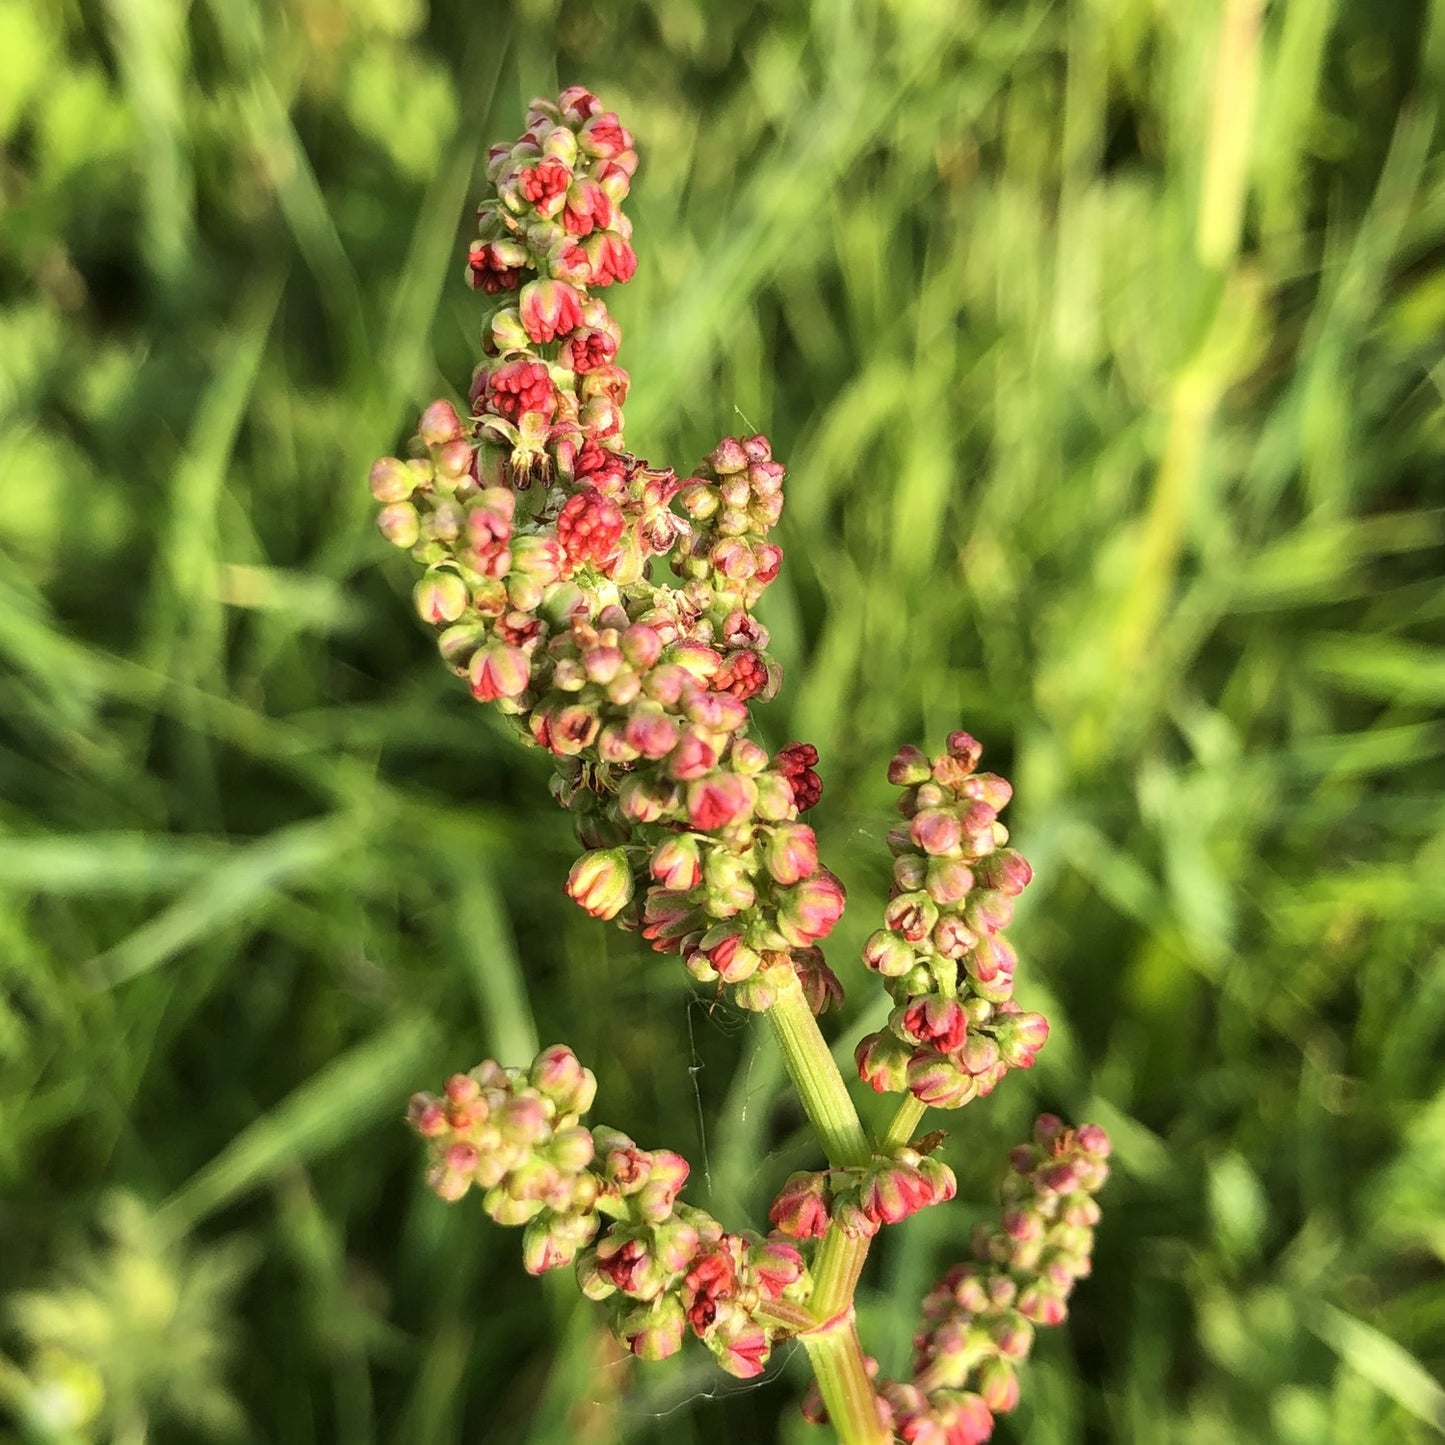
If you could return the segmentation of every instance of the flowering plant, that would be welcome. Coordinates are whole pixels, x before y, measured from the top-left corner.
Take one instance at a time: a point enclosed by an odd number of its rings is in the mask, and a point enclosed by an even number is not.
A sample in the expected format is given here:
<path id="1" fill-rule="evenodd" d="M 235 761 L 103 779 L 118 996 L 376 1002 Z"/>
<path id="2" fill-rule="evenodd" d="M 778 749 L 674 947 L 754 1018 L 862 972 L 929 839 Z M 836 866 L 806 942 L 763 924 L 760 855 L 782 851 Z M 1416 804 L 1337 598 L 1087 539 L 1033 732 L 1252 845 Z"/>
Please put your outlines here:
<path id="1" fill-rule="evenodd" d="M 492 150 L 467 279 L 494 301 L 464 416 L 447 400 L 425 410 L 408 460 L 382 458 L 370 472 L 382 533 L 426 568 L 414 595 L 449 667 L 555 760 L 553 796 L 573 814 L 582 852 L 565 890 L 592 917 L 614 920 L 772 1026 L 828 1166 L 788 1178 L 769 1211 L 770 1234 L 731 1230 L 679 1196 L 690 1170 L 682 1156 L 585 1122 L 596 1080 L 567 1047 L 552 1046 L 523 1070 L 488 1061 L 411 1100 L 410 1123 L 429 1143 L 431 1187 L 450 1202 L 476 1189 L 495 1222 L 523 1226 L 523 1265 L 534 1274 L 571 1264 L 586 1295 L 610 1302 L 614 1332 L 639 1358 L 667 1357 L 692 1333 L 736 1377 L 759 1375 L 778 1340 L 799 1338 L 817 1377 L 809 1418 L 830 1420 L 842 1442 L 981 1442 L 1018 1399 L 1017 1371 L 1038 1326 L 1060 1323 L 1073 1282 L 1087 1271 L 1110 1144 L 1097 1125 L 1071 1129 L 1046 1114 L 1012 1157 L 1001 1219 L 926 1298 L 911 1380 L 876 1383 L 854 1326 L 853 1292 L 877 1230 L 955 1196 L 955 1176 L 915 1135 L 927 1107 L 956 1109 L 992 1091 L 1011 1069 L 1031 1067 L 1048 1023 L 1014 1001 L 1015 953 L 1002 933 L 1031 874 L 999 819 L 1012 788 L 980 767 L 981 746 L 960 730 L 934 758 L 905 746 L 889 766 L 903 820 L 887 837 L 894 858 L 892 900 L 862 953 L 895 1002 L 886 1026 L 857 1045 L 858 1075 L 876 1090 L 904 1096 L 882 1139 L 865 1130 L 815 1019 L 843 994 L 821 950 L 846 901 L 803 816 L 821 796 L 817 749 L 795 742 L 772 755 L 751 736 L 752 704 L 775 695 L 782 679 L 755 608 L 783 559 L 770 534 L 782 511 L 784 471 L 762 435 L 725 439 L 686 479 L 632 455 L 622 436 L 629 375 L 617 365 L 619 331 L 600 293 L 637 267 L 623 206 L 638 159 L 630 133 L 583 88 L 532 105 L 522 137 Z M 653 580 L 666 563 L 676 585 Z"/>

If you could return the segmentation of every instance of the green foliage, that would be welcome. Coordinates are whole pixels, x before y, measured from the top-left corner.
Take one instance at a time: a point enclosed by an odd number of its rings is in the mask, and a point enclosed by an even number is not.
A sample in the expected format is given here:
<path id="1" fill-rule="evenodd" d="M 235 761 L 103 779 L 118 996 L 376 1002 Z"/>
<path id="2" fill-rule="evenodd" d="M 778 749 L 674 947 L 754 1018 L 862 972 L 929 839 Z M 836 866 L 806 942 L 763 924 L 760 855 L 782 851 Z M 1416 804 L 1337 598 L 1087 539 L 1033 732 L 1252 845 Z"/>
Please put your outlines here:
<path id="1" fill-rule="evenodd" d="M 565 1038 L 598 1072 L 608 1120 L 694 1159 L 696 1201 L 740 1224 L 808 1154 L 766 1039 L 690 994 L 680 968 L 585 920 L 560 892 L 573 851 L 538 762 L 459 692 L 408 615 L 409 569 L 372 532 L 364 469 L 471 366 L 476 314 L 460 266 L 481 160 L 534 92 L 589 83 L 638 135 L 637 280 L 610 298 L 627 335 L 629 439 L 656 462 L 689 467 L 725 433 L 759 427 L 791 470 L 784 571 L 767 613 L 790 683 L 765 715 L 772 742 L 808 737 L 825 760 L 820 839 L 853 898 L 830 957 L 851 991 L 845 1034 L 878 1026 L 883 1002 L 850 957 L 882 903 L 886 756 L 964 723 L 1018 785 L 1014 834 L 1038 874 L 1019 927 L 1021 999 L 1056 1025 L 1038 1069 L 955 1121 L 945 1154 L 983 1214 L 1004 1147 L 1039 1103 L 1105 1124 L 1118 1144 L 1097 1263 L 1066 1336 L 1043 1346 L 1004 1440 L 1422 1442 L 1444 1429 L 1445 951 L 1445 610 L 1442 606 L 1445 280 L 1445 4 L 1233 0 L 814 0 L 810 5 L 353 0 L 0 0 L 0 1295 L 0 1438 L 406 1442 L 806 1440 L 782 1385 L 718 1396 L 704 1360 L 645 1370 L 617 1358 L 585 1303 L 522 1276 L 513 1240 L 431 1199 L 399 1118 L 407 1092 L 449 1069 Z M 862 1291 L 864 1335 L 899 1369 L 922 1291 L 958 1253 L 969 1205 L 922 1214 L 880 1245 Z M 78 1257 L 75 1243 L 104 1216 L 114 1242 Z"/>

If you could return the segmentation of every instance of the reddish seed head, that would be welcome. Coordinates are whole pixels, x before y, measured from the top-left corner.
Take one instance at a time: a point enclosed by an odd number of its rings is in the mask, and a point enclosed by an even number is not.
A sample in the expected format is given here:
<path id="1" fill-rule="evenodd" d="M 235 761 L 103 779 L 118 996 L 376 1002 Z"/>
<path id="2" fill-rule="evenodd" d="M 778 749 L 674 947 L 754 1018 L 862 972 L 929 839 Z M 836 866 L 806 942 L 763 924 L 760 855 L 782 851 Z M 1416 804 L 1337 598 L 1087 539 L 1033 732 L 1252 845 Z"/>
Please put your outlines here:
<path id="1" fill-rule="evenodd" d="M 625 518 L 616 503 L 589 488 L 569 498 L 563 507 L 557 521 L 557 538 L 573 566 L 588 563 L 604 567 L 615 555 L 625 527 Z"/>
<path id="2" fill-rule="evenodd" d="M 816 747 L 807 743 L 795 742 L 787 745 L 778 752 L 775 762 L 778 769 L 789 782 L 797 809 L 801 812 L 813 807 L 821 797 L 823 785 L 821 779 L 814 769 L 819 757 Z"/>
<path id="3" fill-rule="evenodd" d="M 556 160 L 548 159 L 535 166 L 525 168 L 517 173 L 518 188 L 525 199 L 540 209 L 545 209 L 559 197 L 564 196 L 571 181 L 571 173 L 568 167 Z M 556 208 L 546 213 L 554 214 Z"/>
<path id="4" fill-rule="evenodd" d="M 524 414 L 534 412 L 549 420 L 556 414 L 557 393 L 546 365 L 539 361 L 519 361 L 505 364 L 485 377 L 484 392 L 479 392 L 479 400 L 483 397 L 486 410 L 514 423 L 518 422 Z"/>

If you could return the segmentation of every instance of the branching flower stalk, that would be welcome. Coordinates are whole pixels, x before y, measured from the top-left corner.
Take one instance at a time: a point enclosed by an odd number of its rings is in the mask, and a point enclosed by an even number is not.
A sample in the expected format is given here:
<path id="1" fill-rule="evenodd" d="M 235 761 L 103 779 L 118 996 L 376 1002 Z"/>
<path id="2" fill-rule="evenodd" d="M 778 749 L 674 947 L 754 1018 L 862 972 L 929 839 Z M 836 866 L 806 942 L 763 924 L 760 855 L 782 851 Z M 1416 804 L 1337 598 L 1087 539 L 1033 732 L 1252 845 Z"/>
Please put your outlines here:
<path id="1" fill-rule="evenodd" d="M 853 1323 L 853 1294 L 874 1234 L 956 1193 L 954 1173 L 915 1138 L 926 1108 L 956 1109 L 992 1091 L 1011 1069 L 1031 1067 L 1048 1024 L 1013 1000 L 1016 955 L 1002 934 L 1031 872 L 998 819 L 1012 789 L 980 766 L 980 744 L 958 731 L 936 757 L 905 746 L 889 767 L 903 821 L 888 834 L 895 880 L 882 927 L 868 938 L 862 961 L 883 978 L 895 1005 L 886 1026 L 857 1045 L 858 1074 L 876 1090 L 904 1096 L 882 1139 L 869 1137 L 815 1018 L 843 997 L 820 947 L 844 911 L 844 887 L 819 861 L 817 837 L 803 816 L 821 796 L 817 749 L 795 742 L 772 754 L 752 736 L 752 704 L 775 696 L 782 679 L 755 608 L 783 559 L 770 535 L 782 512 L 784 471 L 762 435 L 726 439 L 685 479 L 631 454 L 623 437 L 628 375 L 617 363 L 620 332 L 600 294 L 636 270 L 624 202 L 638 161 L 630 133 L 583 88 L 531 105 L 522 137 L 492 150 L 466 277 L 493 302 L 464 414 L 446 400 L 425 409 L 408 459 L 382 458 L 369 477 L 383 535 L 424 567 L 414 598 L 450 669 L 555 761 L 552 794 L 572 814 L 583 849 L 564 885 L 579 906 L 679 958 L 692 978 L 769 1019 L 828 1166 L 789 1177 L 769 1210 L 772 1233 L 734 1232 L 679 1197 L 690 1168 L 681 1156 L 584 1120 L 595 1095 L 595 1078 L 565 1046 L 549 1047 L 524 1071 L 488 1062 L 411 1101 L 410 1123 L 429 1142 L 431 1187 L 448 1202 L 479 1189 L 488 1216 L 523 1229 L 523 1265 L 532 1274 L 572 1265 L 585 1294 L 610 1303 L 613 1330 L 638 1358 L 663 1359 L 694 1334 L 734 1376 L 758 1376 L 778 1340 L 800 1339 L 818 1381 L 810 1417 L 828 1419 L 844 1444 L 983 1441 L 1017 1398 L 1016 1370 L 1037 1325 L 1058 1324 L 1073 1280 L 1086 1273 L 1109 1142 L 1095 1125 L 1072 1131 L 1047 1115 L 1013 1158 L 1002 1223 L 928 1297 L 911 1380 L 877 1384 Z"/>

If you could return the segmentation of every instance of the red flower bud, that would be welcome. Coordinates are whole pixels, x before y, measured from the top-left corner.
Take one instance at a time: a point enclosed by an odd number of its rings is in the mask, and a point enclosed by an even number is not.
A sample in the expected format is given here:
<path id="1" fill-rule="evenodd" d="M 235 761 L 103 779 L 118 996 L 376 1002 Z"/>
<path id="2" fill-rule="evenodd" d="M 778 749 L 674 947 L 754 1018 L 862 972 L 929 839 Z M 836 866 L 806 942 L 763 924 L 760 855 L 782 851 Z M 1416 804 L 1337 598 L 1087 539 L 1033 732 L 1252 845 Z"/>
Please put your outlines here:
<path id="1" fill-rule="evenodd" d="M 820 1238 L 827 1232 L 831 1219 L 826 1175 L 821 1173 L 797 1172 L 790 1176 L 770 1207 L 769 1221 L 784 1233 L 795 1239 Z"/>
<path id="2" fill-rule="evenodd" d="M 539 361 L 516 360 L 505 364 L 488 374 L 485 381 L 486 409 L 516 424 L 525 413 L 537 413 L 549 421 L 555 414 L 557 406 L 557 393 L 547 366 Z"/>
<path id="3" fill-rule="evenodd" d="M 579 375 L 584 375 L 613 363 L 617 353 L 617 341 L 607 332 L 595 329 L 582 329 L 572 333 L 563 345 L 559 359 Z"/>
<path id="4" fill-rule="evenodd" d="M 577 290 L 567 282 L 550 279 L 529 282 L 520 292 L 519 311 L 523 325 L 532 341 L 539 344 L 550 342 L 571 332 L 582 324 L 581 297 Z"/>
<path id="5" fill-rule="evenodd" d="M 516 175 L 517 187 L 523 198 L 535 206 L 542 215 L 550 217 L 555 215 L 561 206 L 572 177 L 570 169 L 558 160 L 547 159 L 537 165 L 519 170 Z"/>
<path id="6" fill-rule="evenodd" d="M 604 287 L 616 282 L 626 283 L 635 274 L 637 263 L 635 252 L 627 240 L 613 229 L 592 233 L 583 245 L 591 270 L 591 284 L 596 287 Z"/>
<path id="7" fill-rule="evenodd" d="M 946 999 L 938 995 L 930 995 L 913 1001 L 904 1011 L 901 1023 L 904 1034 L 916 1042 L 928 1044 L 942 1053 L 950 1053 L 962 1046 L 968 1032 L 967 1020 L 962 1008 L 956 999 Z"/>
<path id="8" fill-rule="evenodd" d="M 889 782 L 897 786 L 911 786 L 919 784 L 929 777 L 929 763 L 925 755 L 916 746 L 906 745 L 898 751 L 890 763 L 887 774 Z"/>
<path id="9" fill-rule="evenodd" d="M 490 295 L 517 289 L 522 271 L 528 264 L 528 255 L 525 248 L 514 242 L 502 242 L 492 243 L 477 241 L 469 248 L 467 261 L 469 285 Z"/>
<path id="10" fill-rule="evenodd" d="M 612 200 L 597 182 L 589 178 L 583 178 L 573 182 L 566 195 L 561 218 L 564 227 L 572 235 L 585 238 L 596 229 L 605 229 L 614 223 L 616 209 Z"/>

